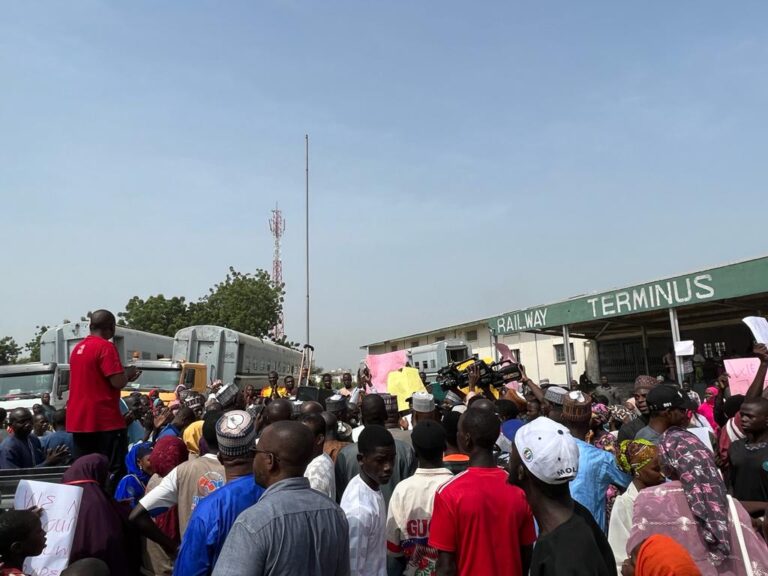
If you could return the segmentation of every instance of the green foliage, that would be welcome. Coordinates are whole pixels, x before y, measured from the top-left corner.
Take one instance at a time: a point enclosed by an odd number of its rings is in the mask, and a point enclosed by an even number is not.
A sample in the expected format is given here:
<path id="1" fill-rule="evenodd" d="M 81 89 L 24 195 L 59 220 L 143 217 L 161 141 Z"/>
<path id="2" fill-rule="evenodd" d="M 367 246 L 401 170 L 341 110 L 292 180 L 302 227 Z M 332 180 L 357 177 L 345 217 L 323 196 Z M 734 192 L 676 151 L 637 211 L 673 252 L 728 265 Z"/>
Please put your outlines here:
<path id="1" fill-rule="evenodd" d="M 151 296 L 144 300 L 137 296 L 132 297 L 126 305 L 126 311 L 118 313 L 119 325 L 134 329 L 173 337 L 180 328 L 190 325 L 190 311 L 184 297 L 175 297 L 167 298 L 162 294 Z"/>
<path id="2" fill-rule="evenodd" d="M 7 336 L 0 339 L 0 365 L 6 365 L 15 363 L 22 349 L 11 336 Z"/>
<path id="3" fill-rule="evenodd" d="M 225 280 L 210 289 L 210 293 L 201 299 L 203 316 L 209 324 L 223 326 L 244 333 L 260 337 L 267 336 L 278 320 L 282 309 L 283 297 L 283 286 L 275 286 L 266 270 L 257 270 L 254 274 L 238 272 L 231 266 Z"/>
<path id="4" fill-rule="evenodd" d="M 33 339 L 25 344 L 24 348 L 29 352 L 28 362 L 40 362 L 40 341 L 42 336 L 50 327 L 44 325 L 36 326 L 36 332 Z"/>
<path id="5" fill-rule="evenodd" d="M 186 303 L 184 297 L 166 298 L 162 295 L 151 296 L 144 300 L 136 296 L 130 299 L 124 312 L 118 313 L 120 325 L 135 329 L 172 336 L 184 326 L 208 324 L 221 326 L 258 337 L 269 336 L 281 313 L 284 296 L 283 286 L 275 285 L 266 271 L 259 269 L 254 273 L 241 273 L 230 267 L 225 279 L 210 289 L 208 294 L 197 301 Z M 287 346 L 295 344 L 283 337 L 278 343 Z"/>

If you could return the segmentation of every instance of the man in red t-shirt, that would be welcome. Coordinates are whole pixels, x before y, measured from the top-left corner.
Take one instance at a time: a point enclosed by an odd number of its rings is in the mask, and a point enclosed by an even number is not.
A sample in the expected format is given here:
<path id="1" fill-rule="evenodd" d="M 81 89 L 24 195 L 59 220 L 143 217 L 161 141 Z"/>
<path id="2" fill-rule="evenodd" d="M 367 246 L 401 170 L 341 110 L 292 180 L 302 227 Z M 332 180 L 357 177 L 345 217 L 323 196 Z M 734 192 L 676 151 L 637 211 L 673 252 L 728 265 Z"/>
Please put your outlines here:
<path id="1" fill-rule="evenodd" d="M 504 574 L 519 576 L 528 573 L 535 536 L 533 516 L 523 490 L 509 484 L 507 472 L 496 466 L 492 451 L 500 432 L 500 421 L 494 412 L 473 407 L 460 417 L 458 427 L 458 441 L 461 451 L 470 455 L 469 468 L 439 488 L 435 496 L 433 513 L 430 526 L 429 545 L 438 549 L 437 574 L 455 574 L 459 576 L 477 574 Z"/>
<path id="2" fill-rule="evenodd" d="M 127 451 L 126 423 L 119 409 L 120 390 L 139 375 L 134 366 L 124 369 L 115 345 L 109 341 L 115 335 L 116 319 L 110 311 L 98 310 L 91 315 L 89 336 L 75 346 L 70 358 L 70 394 L 67 406 L 66 429 L 73 434 L 76 459 L 87 454 L 98 453 L 105 455 L 110 461 L 110 482 L 107 489 L 112 489 L 125 473 L 125 458 Z"/>

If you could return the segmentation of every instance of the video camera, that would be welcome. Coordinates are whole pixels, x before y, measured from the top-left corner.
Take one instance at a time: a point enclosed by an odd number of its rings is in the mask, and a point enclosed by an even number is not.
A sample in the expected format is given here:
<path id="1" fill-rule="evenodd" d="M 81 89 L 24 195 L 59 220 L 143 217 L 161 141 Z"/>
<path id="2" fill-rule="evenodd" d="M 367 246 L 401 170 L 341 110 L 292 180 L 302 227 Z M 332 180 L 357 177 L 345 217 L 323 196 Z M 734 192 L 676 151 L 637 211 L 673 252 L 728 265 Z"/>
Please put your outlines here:
<path id="1" fill-rule="evenodd" d="M 459 362 L 455 362 L 438 370 L 437 381 L 444 391 L 454 388 L 463 388 L 469 386 L 469 373 L 474 367 L 478 367 L 480 377 L 477 383 L 478 387 L 486 389 L 492 386 L 499 388 L 503 387 L 507 381 L 519 380 L 522 373 L 520 365 L 511 361 L 496 362 L 489 364 L 483 360 L 475 357 Z"/>

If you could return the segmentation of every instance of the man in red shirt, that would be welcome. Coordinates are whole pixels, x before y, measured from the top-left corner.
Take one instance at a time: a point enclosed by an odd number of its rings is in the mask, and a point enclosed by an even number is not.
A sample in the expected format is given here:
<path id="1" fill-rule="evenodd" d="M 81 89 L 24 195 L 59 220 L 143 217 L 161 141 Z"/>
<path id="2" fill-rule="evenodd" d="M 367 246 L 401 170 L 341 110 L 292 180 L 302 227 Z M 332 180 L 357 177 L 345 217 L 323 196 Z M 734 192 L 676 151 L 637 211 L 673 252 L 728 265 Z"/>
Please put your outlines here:
<path id="1" fill-rule="evenodd" d="M 125 457 L 127 453 L 127 441 L 126 424 L 119 407 L 120 390 L 139 376 L 134 366 L 124 369 L 115 345 L 109 341 L 115 334 L 116 320 L 113 314 L 106 310 L 98 310 L 91 315 L 89 336 L 75 346 L 70 358 L 70 394 L 67 406 L 67 431 L 72 433 L 75 449 L 74 459 L 96 452 L 105 455 L 110 461 L 110 481 L 107 487 L 111 492 L 116 483 L 125 473 Z"/>
<path id="2" fill-rule="evenodd" d="M 500 421 L 494 413 L 473 407 L 460 417 L 458 428 L 458 441 L 461 451 L 470 455 L 469 468 L 439 488 L 435 497 L 433 514 L 430 526 L 429 545 L 438 550 L 436 575 L 505 574 L 519 576 L 528 573 L 535 536 L 532 512 L 521 489 L 508 483 L 508 474 L 495 463 L 492 450 L 500 432 Z"/>

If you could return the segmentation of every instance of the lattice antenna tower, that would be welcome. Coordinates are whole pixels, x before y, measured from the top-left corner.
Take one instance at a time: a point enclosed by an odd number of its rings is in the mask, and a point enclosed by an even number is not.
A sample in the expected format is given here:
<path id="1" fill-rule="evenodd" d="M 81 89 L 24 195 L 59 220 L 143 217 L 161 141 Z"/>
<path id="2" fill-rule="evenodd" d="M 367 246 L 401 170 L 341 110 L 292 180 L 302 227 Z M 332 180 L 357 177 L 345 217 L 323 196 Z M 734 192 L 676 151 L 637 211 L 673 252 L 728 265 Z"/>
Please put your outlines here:
<path id="1" fill-rule="evenodd" d="M 272 216 L 269 221 L 270 230 L 274 239 L 274 251 L 272 277 L 273 282 L 280 286 L 283 282 L 282 278 L 281 239 L 285 230 L 285 221 L 283 218 L 282 213 L 277 204 L 276 207 L 272 212 Z M 285 333 L 283 312 L 281 311 L 278 321 L 274 328 L 274 339 L 279 340 L 284 337 Z"/>

